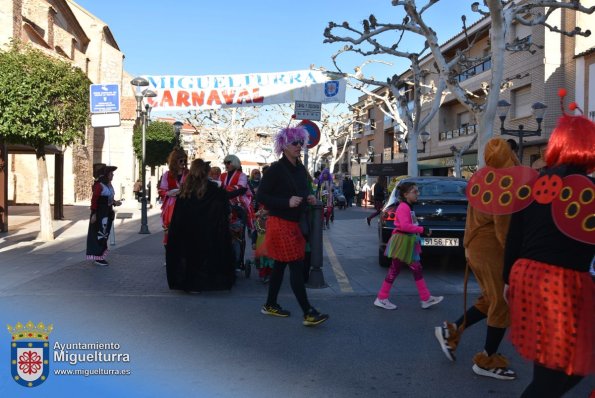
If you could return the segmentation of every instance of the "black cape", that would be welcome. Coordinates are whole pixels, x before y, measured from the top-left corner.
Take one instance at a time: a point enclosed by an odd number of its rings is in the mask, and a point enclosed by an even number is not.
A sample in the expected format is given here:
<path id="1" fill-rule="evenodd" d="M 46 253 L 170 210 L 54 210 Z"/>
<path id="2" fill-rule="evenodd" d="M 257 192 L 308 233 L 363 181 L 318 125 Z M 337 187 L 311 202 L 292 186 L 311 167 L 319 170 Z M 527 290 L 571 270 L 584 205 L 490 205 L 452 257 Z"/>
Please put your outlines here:
<path id="1" fill-rule="evenodd" d="M 168 233 L 168 243 L 166 247 L 166 262 L 167 278 L 170 289 L 192 291 L 215 290 L 230 290 L 235 280 L 235 274 L 229 226 L 229 203 L 226 192 L 214 183 L 209 181 L 207 191 L 201 200 L 195 197 L 177 199 Z"/>

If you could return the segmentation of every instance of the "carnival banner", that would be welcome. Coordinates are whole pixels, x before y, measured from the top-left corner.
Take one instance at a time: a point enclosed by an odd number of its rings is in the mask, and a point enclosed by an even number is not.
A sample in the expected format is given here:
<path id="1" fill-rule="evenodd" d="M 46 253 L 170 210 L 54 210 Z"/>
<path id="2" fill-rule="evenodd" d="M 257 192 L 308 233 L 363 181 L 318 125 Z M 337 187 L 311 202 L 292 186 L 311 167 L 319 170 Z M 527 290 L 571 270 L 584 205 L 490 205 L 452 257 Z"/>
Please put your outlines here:
<path id="1" fill-rule="evenodd" d="M 226 75 L 186 76 L 144 76 L 149 82 L 148 88 L 156 92 L 158 96 L 146 99 L 156 111 L 163 110 L 209 109 L 225 107 L 253 106 L 286 103 L 292 103 L 297 100 L 327 103 L 345 102 L 346 83 L 345 79 L 319 71 L 309 70 L 271 73 L 258 73 Z"/>

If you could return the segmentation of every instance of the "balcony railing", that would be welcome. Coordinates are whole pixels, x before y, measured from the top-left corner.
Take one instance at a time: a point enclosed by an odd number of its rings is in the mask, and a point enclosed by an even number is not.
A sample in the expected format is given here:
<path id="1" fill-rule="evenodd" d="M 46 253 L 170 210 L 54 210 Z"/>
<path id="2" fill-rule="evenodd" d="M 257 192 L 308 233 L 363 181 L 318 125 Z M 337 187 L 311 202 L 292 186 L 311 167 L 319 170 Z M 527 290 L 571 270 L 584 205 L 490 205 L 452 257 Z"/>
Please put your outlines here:
<path id="1" fill-rule="evenodd" d="M 475 134 L 477 130 L 477 125 L 476 124 L 461 127 L 460 128 L 439 133 L 439 141 L 443 141 L 461 137 L 464 136 Z"/>
<path id="2" fill-rule="evenodd" d="M 474 76 L 490 69 L 491 69 L 491 57 L 485 61 L 470 68 L 469 68 L 461 73 L 456 77 L 458 82 L 462 82 Z"/>

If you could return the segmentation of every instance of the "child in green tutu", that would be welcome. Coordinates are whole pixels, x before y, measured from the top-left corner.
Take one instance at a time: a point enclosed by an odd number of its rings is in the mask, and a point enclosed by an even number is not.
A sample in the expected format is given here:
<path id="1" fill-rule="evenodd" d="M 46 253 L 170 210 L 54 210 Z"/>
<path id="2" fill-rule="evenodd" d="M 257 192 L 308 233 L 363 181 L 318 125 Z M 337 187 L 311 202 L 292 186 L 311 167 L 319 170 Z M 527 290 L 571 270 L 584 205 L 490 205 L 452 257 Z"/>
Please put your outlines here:
<path id="1" fill-rule="evenodd" d="M 443 300 L 443 296 L 432 296 L 429 291 L 424 280 L 420 261 L 421 245 L 420 233 L 430 236 L 431 232 L 426 228 L 419 226 L 412 206 L 417 200 L 419 191 L 415 183 L 405 182 L 398 186 L 400 201 L 395 213 L 394 229 L 386 248 L 385 255 L 392 260 L 388 273 L 374 302 L 375 306 L 392 311 L 398 307 L 389 301 L 390 290 L 403 265 L 409 266 L 412 271 L 421 301 L 421 306 L 425 309 L 439 303 Z"/>

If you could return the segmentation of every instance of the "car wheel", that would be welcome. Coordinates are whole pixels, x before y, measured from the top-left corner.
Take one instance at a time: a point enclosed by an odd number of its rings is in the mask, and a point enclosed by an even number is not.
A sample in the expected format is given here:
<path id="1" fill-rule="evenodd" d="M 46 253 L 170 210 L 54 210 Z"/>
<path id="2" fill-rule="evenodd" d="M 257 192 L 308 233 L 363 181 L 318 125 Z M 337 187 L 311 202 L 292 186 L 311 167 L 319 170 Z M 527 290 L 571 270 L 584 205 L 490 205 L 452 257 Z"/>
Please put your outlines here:
<path id="1" fill-rule="evenodd" d="M 388 268 L 390 266 L 391 260 L 387 257 L 384 254 L 384 248 L 380 247 L 379 251 L 378 256 L 379 265 L 384 268 Z"/>

